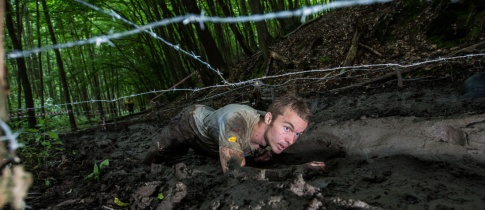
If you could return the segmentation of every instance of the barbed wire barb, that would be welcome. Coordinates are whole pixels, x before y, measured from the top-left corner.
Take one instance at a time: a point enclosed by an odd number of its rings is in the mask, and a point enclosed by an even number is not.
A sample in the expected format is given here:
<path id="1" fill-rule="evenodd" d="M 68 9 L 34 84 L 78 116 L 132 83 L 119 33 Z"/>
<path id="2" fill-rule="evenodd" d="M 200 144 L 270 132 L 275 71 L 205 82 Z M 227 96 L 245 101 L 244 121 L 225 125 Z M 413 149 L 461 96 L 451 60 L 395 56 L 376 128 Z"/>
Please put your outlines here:
<path id="1" fill-rule="evenodd" d="M 13 133 L 9 126 L 4 121 L 0 119 L 0 126 L 4 132 L 4 136 L 0 136 L 0 140 L 3 141 L 8 140 L 9 142 L 9 150 L 12 154 L 14 152 L 23 145 L 17 141 L 17 137 L 19 136 L 20 132 L 17 132 Z"/>

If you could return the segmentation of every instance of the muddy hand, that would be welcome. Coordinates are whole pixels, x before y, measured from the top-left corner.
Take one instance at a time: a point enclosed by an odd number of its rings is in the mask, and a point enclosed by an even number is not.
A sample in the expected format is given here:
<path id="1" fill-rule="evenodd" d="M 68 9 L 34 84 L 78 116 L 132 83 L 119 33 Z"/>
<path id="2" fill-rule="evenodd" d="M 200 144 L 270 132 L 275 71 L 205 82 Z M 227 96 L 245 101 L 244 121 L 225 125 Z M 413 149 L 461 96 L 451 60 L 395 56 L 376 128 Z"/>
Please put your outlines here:
<path id="1" fill-rule="evenodd" d="M 316 169 L 314 170 L 324 169 L 326 165 L 325 164 L 324 162 L 314 161 L 312 161 L 305 164 L 309 169 Z"/>
<path id="2" fill-rule="evenodd" d="M 293 166 L 296 167 L 294 171 L 293 172 L 294 175 L 299 175 L 297 174 L 303 175 L 303 177 L 309 178 L 323 174 L 325 171 L 325 163 L 323 162 L 313 161 L 301 165 Z"/>
<path id="3" fill-rule="evenodd" d="M 254 161 L 260 162 L 269 161 L 272 157 L 271 151 L 267 150 L 265 152 L 258 156 L 254 158 Z"/>

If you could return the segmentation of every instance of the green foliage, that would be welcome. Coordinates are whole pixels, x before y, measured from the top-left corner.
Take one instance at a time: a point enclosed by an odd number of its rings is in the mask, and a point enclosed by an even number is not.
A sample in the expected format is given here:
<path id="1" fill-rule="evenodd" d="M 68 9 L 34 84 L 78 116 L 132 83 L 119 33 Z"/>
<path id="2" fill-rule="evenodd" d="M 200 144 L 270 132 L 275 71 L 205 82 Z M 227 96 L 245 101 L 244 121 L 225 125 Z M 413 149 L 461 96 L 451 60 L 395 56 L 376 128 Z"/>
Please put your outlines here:
<path id="1" fill-rule="evenodd" d="M 63 143 L 59 136 L 54 130 L 46 131 L 46 128 L 49 127 L 47 122 L 41 118 L 38 121 L 39 123 L 35 129 L 27 129 L 19 135 L 19 142 L 25 145 L 19 149 L 19 155 L 24 158 L 24 162 L 27 167 L 31 167 L 35 165 L 39 166 L 45 164 L 45 160 L 51 156 L 53 150 L 64 151 Z"/>
<path id="2" fill-rule="evenodd" d="M 320 62 L 324 64 L 325 64 L 329 63 L 331 59 L 327 56 L 323 56 L 319 58 Z"/>
<path id="3" fill-rule="evenodd" d="M 164 194 L 163 193 L 159 193 L 157 197 L 158 200 L 163 200 L 164 198 Z"/>
<path id="4" fill-rule="evenodd" d="M 99 181 L 100 174 L 103 169 L 109 166 L 109 161 L 110 160 L 106 159 L 100 163 L 99 166 L 99 168 L 97 164 L 94 164 L 93 172 L 89 174 L 89 175 L 84 178 L 86 179 L 94 179 L 98 181 Z"/>
<path id="5" fill-rule="evenodd" d="M 264 76 L 265 72 L 265 70 L 263 69 L 259 69 L 261 70 L 256 71 L 254 77 L 255 78 L 260 78 Z"/>
<path id="6" fill-rule="evenodd" d="M 44 179 L 44 182 L 45 186 L 50 186 L 51 184 L 51 180 L 55 180 L 55 179 L 51 177 L 48 177 Z"/>
<path id="7" fill-rule="evenodd" d="M 203 43 L 210 43 L 196 31 L 200 24 L 192 23 L 186 25 L 177 23 L 150 28 L 149 33 L 141 33 L 109 40 L 110 44 L 105 43 L 74 45 L 60 49 L 59 52 L 64 62 L 71 102 L 103 100 L 99 105 L 95 103 L 75 104 L 72 109 L 76 112 L 81 111 L 88 111 L 92 114 L 111 105 L 111 99 L 141 92 L 166 89 L 180 81 L 182 69 L 200 69 L 204 71 L 210 71 L 197 61 L 171 47 L 153 35 L 161 37 L 178 48 L 191 52 L 203 61 L 210 61 L 211 66 L 218 68 L 219 64 L 234 63 L 253 52 L 257 52 L 259 42 L 255 23 L 251 21 L 227 24 L 213 23 L 204 24 L 207 32 L 214 38 L 215 46 L 224 59 L 219 61 L 211 61 L 211 57 L 217 54 L 209 51 Z M 133 25 L 127 24 L 118 19 L 77 2 L 57 0 L 45 0 L 51 21 L 47 22 L 41 5 L 34 1 L 11 1 L 13 17 L 21 21 L 16 23 L 16 34 L 25 31 L 29 33 L 15 35 L 26 36 L 22 40 L 23 49 L 34 49 L 41 45 L 47 48 L 51 43 L 48 25 L 52 23 L 54 30 L 52 35 L 58 39 L 58 43 L 69 43 L 101 36 L 130 31 L 134 29 Z M 330 0 L 306 0 L 284 1 L 261 1 L 261 11 L 251 11 L 248 1 L 225 0 L 226 11 L 214 1 L 197 1 L 197 5 L 189 5 L 188 1 L 116 1 L 112 0 L 98 1 L 86 1 L 107 12 L 111 11 L 123 18 L 141 26 L 187 13 L 192 6 L 196 6 L 208 16 L 235 17 L 297 9 L 306 6 L 328 3 Z M 35 107 L 45 107 L 46 112 L 65 110 L 66 106 L 52 106 L 66 103 L 63 87 L 60 80 L 61 76 L 56 62 L 54 50 L 43 50 L 41 54 L 32 55 L 32 59 L 26 59 L 28 69 L 36 71 L 29 74 Z M 7 59 L 6 64 L 11 71 L 8 77 L 10 87 L 9 106 L 11 110 L 17 110 L 23 103 L 26 88 L 21 88 L 18 72 L 18 66 L 15 59 Z M 268 42 L 293 30 L 301 24 L 299 16 L 294 18 L 271 19 L 265 20 L 271 38 Z M 68 115 L 54 116 L 51 126 L 66 127 L 69 123 Z M 5 43 L 7 55 L 13 51 L 12 39 L 6 36 Z M 164 93 L 169 101 L 183 94 L 177 91 Z M 189 80 L 178 86 L 192 88 L 199 83 Z M 80 116 L 76 116 L 76 124 L 81 125 L 86 121 Z M 244 79 L 254 78 L 251 72 L 243 75 Z M 264 69 L 256 72 L 258 78 L 263 75 Z M 228 72 L 227 68 L 220 67 L 220 72 Z M 243 50 L 242 45 L 246 46 L 248 53 Z M 44 104 L 40 97 L 47 99 Z M 319 14 L 306 16 L 310 18 Z"/>
<path id="8" fill-rule="evenodd" d="M 482 32 L 482 28 L 477 26 L 474 26 L 471 31 L 470 34 L 472 37 L 473 38 L 479 38 L 479 37 Z"/>
<path id="9" fill-rule="evenodd" d="M 121 207 L 125 207 L 129 206 L 129 203 L 122 202 L 119 198 L 114 198 L 114 203 Z"/>

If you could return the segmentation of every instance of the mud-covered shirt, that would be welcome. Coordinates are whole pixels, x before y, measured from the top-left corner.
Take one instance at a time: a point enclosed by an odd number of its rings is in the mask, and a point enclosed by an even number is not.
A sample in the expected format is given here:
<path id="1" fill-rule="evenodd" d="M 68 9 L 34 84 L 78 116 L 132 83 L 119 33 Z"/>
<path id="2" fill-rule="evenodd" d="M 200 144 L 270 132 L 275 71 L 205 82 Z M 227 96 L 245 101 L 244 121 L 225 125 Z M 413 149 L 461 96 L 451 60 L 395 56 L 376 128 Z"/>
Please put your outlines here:
<path id="1" fill-rule="evenodd" d="M 261 148 L 252 148 L 250 141 L 253 128 L 259 122 L 260 117 L 264 116 L 265 112 L 257 110 L 245 105 L 235 104 L 229 104 L 217 110 L 212 109 L 211 107 L 200 105 L 196 105 L 193 115 L 197 129 L 196 134 L 200 138 L 191 142 L 201 149 L 211 154 L 215 155 L 219 155 L 219 146 L 223 146 L 238 151 L 243 152 L 245 156 L 253 156 L 261 151 Z"/>

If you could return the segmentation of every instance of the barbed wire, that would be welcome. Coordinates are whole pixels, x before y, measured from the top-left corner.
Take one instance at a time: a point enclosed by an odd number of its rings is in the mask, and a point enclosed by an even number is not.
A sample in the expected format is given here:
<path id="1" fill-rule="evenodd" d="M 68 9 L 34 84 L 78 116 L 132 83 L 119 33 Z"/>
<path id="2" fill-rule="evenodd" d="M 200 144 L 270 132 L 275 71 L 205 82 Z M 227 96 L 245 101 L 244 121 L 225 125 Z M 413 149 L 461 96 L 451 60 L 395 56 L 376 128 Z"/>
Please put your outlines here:
<path id="1" fill-rule="evenodd" d="M 17 137 L 18 137 L 20 133 L 18 132 L 12 132 L 12 131 L 8 125 L 4 121 L 0 119 L 0 127 L 3 131 L 4 136 L 0 136 L 0 141 L 3 141 L 8 140 L 9 142 L 9 151 L 12 153 L 16 151 L 16 149 L 17 149 L 23 145 L 17 141 Z"/>
<path id="2" fill-rule="evenodd" d="M 202 57 L 197 55 L 193 52 L 189 52 L 183 49 L 181 49 L 179 45 L 175 45 L 167 41 L 159 36 L 154 32 L 153 33 L 153 28 L 149 28 L 149 30 L 147 29 L 141 31 L 149 34 L 156 39 L 157 39 L 161 41 L 165 44 L 174 49 L 180 52 L 193 58 L 199 62 L 205 65 L 208 69 L 213 71 L 221 78 L 224 83 L 228 83 L 227 82 L 220 71 L 214 68 L 208 63 L 199 58 Z M 86 2 L 81 0 L 75 0 L 75 1 L 84 5 L 94 10 L 99 12 L 110 16 L 114 19 L 120 20 L 136 28 L 137 29 L 141 28 L 140 26 L 122 17 L 114 11 L 112 10 L 109 12 L 102 9 Z"/>
<path id="3" fill-rule="evenodd" d="M 175 50 L 180 52 L 196 60 L 206 66 L 212 71 L 216 72 L 221 79 L 223 83 L 210 86 L 191 88 L 173 88 L 162 90 L 153 90 L 141 93 L 129 95 L 111 99 L 90 100 L 68 103 L 47 105 L 43 107 L 25 108 L 17 109 L 21 111 L 32 109 L 51 108 L 60 108 L 69 105 L 78 105 L 86 103 L 95 103 L 102 102 L 107 103 L 116 102 L 130 98 L 154 94 L 159 94 L 167 92 L 184 91 L 196 92 L 210 89 L 230 87 L 232 89 L 237 89 L 252 86 L 254 82 L 306 74 L 311 74 L 341 71 L 335 75 L 320 77 L 316 77 L 294 78 L 288 79 L 279 84 L 273 84 L 272 87 L 282 86 L 297 80 L 303 80 L 324 81 L 339 78 L 344 72 L 353 71 L 368 71 L 369 73 L 382 71 L 386 71 L 393 68 L 407 68 L 414 67 L 431 63 L 485 56 L 485 54 L 473 54 L 451 57 L 444 57 L 407 64 L 394 63 L 374 64 L 355 66 L 347 66 L 324 69 L 314 69 L 284 73 L 282 74 L 265 76 L 237 82 L 230 82 L 225 79 L 220 71 L 214 68 L 208 63 L 202 60 L 201 57 L 192 52 L 180 48 L 180 45 L 171 43 L 157 35 L 152 28 L 178 23 L 188 24 L 193 23 L 199 23 L 203 29 L 205 23 L 228 23 L 247 22 L 251 21 L 255 22 L 272 19 L 295 17 L 300 17 L 303 23 L 307 16 L 332 9 L 357 5 L 364 5 L 376 3 L 385 3 L 393 0 L 362 0 L 336 1 L 324 4 L 305 7 L 291 11 L 284 11 L 261 14 L 256 14 L 248 16 L 228 17 L 214 17 L 206 16 L 204 11 L 199 14 L 189 14 L 166 19 L 140 26 L 124 18 L 112 10 L 107 11 L 98 7 L 81 0 L 74 0 L 77 2 L 91 9 L 109 16 L 115 20 L 119 20 L 134 27 L 134 29 L 122 32 L 93 37 L 89 39 L 82 40 L 21 51 L 15 51 L 7 53 L 7 58 L 14 58 L 30 56 L 35 53 L 56 49 L 66 48 L 88 44 L 94 44 L 99 45 L 103 43 L 114 44 L 109 40 L 118 39 L 127 36 L 143 32 L 149 34 L 156 39 L 161 41 Z M 16 110 L 10 113 L 15 114 Z"/>
<path id="4" fill-rule="evenodd" d="M 136 26 L 134 29 L 128 31 L 93 37 L 88 39 L 65 43 L 27 50 L 19 51 L 14 51 L 7 53 L 7 58 L 13 58 L 26 57 L 36 53 L 50 50 L 66 48 L 88 44 L 94 44 L 99 45 L 105 43 L 112 45 L 115 45 L 109 40 L 118 39 L 127 36 L 134 35 L 143 32 L 148 32 L 152 35 L 157 35 L 153 32 L 153 28 L 178 23 L 188 24 L 191 23 L 199 23 L 203 29 L 203 24 L 207 22 L 214 23 L 226 23 L 249 22 L 251 21 L 256 22 L 273 19 L 296 17 L 301 17 L 303 23 L 307 16 L 332 9 L 358 5 L 365 5 L 377 3 L 385 3 L 393 0 L 361 0 L 339 1 L 331 2 L 327 4 L 305 7 L 291 11 L 284 11 L 261 14 L 256 14 L 248 16 L 230 17 L 215 17 L 205 16 L 205 12 L 203 10 L 200 15 L 198 14 L 187 14 L 182 16 L 178 16 L 154 22 L 141 26 L 139 26 L 123 18 L 113 11 L 107 12 L 95 6 L 80 0 L 75 0 L 75 1 L 83 4 L 97 11 L 110 15 L 115 19 L 126 21 L 131 25 Z M 178 45 L 174 45 L 176 50 L 180 50 L 180 48 L 176 49 Z"/>
<path id="5" fill-rule="evenodd" d="M 77 105 L 87 103 L 91 103 L 104 102 L 108 103 L 121 101 L 130 98 L 138 97 L 150 94 L 158 94 L 168 92 L 182 91 L 189 92 L 196 92 L 210 89 L 230 87 L 231 88 L 252 86 L 257 81 L 262 81 L 272 79 L 288 77 L 296 75 L 301 75 L 305 74 L 335 72 L 341 71 L 337 75 L 318 77 L 294 78 L 286 80 L 279 84 L 275 84 L 271 86 L 281 86 L 287 84 L 292 81 L 299 80 L 306 80 L 327 81 L 333 79 L 338 79 L 343 73 L 351 71 L 368 71 L 369 74 L 372 73 L 387 71 L 395 71 L 394 68 L 412 68 L 432 63 L 444 62 L 449 61 L 472 58 L 475 57 L 485 57 L 485 54 L 481 53 L 479 54 L 471 54 L 459 56 L 448 57 L 444 57 L 406 64 L 394 63 L 374 64 L 370 64 L 355 66 L 350 66 L 336 67 L 324 69 L 313 69 L 293 72 L 289 72 L 281 74 L 260 77 L 234 83 L 218 84 L 210 86 L 191 88 L 174 88 L 162 90 L 154 90 L 146 92 L 119 97 L 111 99 L 93 100 L 75 102 L 69 103 L 48 105 L 43 108 L 57 107 L 56 108 L 68 106 L 68 104 Z M 35 107 L 33 108 L 22 108 L 17 110 L 39 109 L 43 107 Z M 353 78 L 362 77 L 361 74 L 345 78 Z"/>

